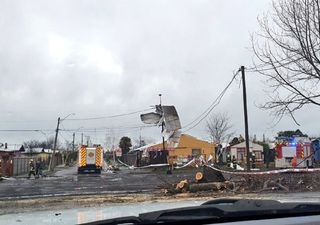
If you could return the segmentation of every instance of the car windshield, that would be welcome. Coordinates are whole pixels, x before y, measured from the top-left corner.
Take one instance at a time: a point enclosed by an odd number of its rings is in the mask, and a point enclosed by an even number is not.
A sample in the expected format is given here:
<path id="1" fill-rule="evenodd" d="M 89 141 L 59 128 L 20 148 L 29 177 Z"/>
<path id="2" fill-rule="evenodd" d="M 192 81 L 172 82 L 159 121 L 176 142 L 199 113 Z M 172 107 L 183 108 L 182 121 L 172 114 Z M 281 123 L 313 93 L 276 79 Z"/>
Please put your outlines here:
<path id="1" fill-rule="evenodd" d="M 130 217 L 124 222 L 140 221 L 151 216 L 136 217 L 141 214 L 159 210 L 199 206 L 205 214 L 210 207 L 211 218 L 223 210 L 202 203 L 225 198 L 224 204 L 232 204 L 240 208 L 244 201 L 234 203 L 232 199 L 254 199 L 277 200 L 281 202 L 316 202 L 320 199 L 319 191 L 320 133 L 318 120 L 320 101 L 320 9 L 318 0 L 293 1 L 289 0 L 99 0 L 38 1 L 0 0 L 0 224 L 79 224 L 119 217 Z M 182 219 L 169 213 L 160 217 L 164 220 Z M 197 217 L 197 209 L 191 209 L 185 215 Z M 201 218 L 209 219 L 208 215 L 201 214 Z"/>

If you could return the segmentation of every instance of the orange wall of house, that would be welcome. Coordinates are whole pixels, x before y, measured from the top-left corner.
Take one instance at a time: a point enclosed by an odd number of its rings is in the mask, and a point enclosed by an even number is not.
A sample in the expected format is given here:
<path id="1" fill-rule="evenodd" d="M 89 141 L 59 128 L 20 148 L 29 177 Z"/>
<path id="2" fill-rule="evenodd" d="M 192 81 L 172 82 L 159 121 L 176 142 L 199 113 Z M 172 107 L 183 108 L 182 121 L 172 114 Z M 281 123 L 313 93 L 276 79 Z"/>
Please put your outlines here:
<path id="1" fill-rule="evenodd" d="M 199 140 L 193 137 L 188 135 L 182 134 L 180 138 L 179 144 L 177 148 L 173 151 L 169 151 L 169 156 L 185 157 L 193 155 L 192 154 L 192 149 L 201 149 L 201 154 L 204 155 L 205 155 L 206 159 L 211 155 L 214 157 L 215 144 L 211 144 L 205 141 Z"/>
<path id="2" fill-rule="evenodd" d="M 214 153 L 215 149 L 215 144 L 211 144 L 205 141 L 200 140 L 188 135 L 182 134 L 177 148 L 174 149 L 169 151 L 169 156 L 172 157 L 187 157 L 192 155 L 192 149 L 201 149 L 201 154 L 206 156 L 206 160 L 211 154 L 214 159 L 215 155 Z M 162 148 L 162 143 L 161 143 L 153 146 L 153 147 L 158 148 Z M 167 147 L 166 143 L 165 146 Z"/>

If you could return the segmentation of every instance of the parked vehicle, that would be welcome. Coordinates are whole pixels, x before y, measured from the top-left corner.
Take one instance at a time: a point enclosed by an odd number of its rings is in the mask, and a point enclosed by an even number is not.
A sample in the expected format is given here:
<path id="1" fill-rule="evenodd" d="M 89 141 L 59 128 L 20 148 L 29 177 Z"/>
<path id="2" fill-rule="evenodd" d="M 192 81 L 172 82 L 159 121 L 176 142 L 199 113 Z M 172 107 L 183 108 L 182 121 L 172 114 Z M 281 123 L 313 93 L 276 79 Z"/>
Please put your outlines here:
<path id="1" fill-rule="evenodd" d="M 280 168 L 301 167 L 311 167 L 313 163 L 312 157 L 313 153 L 311 146 L 311 142 L 307 140 L 301 139 L 303 140 L 299 140 L 298 138 L 292 138 L 285 140 L 281 140 L 280 142 L 276 144 L 276 155 L 275 164 L 276 168 Z"/>
<path id="2" fill-rule="evenodd" d="M 78 156 L 78 173 L 98 173 L 100 174 L 102 169 L 103 163 L 103 148 L 100 146 L 88 147 L 83 145 L 79 147 Z"/>

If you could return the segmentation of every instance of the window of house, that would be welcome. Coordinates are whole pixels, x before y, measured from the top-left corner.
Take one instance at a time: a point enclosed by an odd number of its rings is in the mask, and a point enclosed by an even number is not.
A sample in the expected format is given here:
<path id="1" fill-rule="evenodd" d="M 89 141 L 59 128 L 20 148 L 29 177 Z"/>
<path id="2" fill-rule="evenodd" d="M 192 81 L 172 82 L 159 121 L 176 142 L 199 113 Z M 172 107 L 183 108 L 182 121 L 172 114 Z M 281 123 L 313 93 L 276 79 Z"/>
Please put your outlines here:
<path id="1" fill-rule="evenodd" d="M 262 159 L 262 153 L 258 151 L 254 151 L 255 157 L 257 159 Z"/>
<path id="2" fill-rule="evenodd" d="M 201 149 L 192 149 L 192 154 L 193 156 L 197 156 L 201 155 Z"/>
<path id="3" fill-rule="evenodd" d="M 244 153 L 242 152 L 238 152 L 237 157 L 238 162 L 239 161 L 243 161 L 244 159 Z"/>

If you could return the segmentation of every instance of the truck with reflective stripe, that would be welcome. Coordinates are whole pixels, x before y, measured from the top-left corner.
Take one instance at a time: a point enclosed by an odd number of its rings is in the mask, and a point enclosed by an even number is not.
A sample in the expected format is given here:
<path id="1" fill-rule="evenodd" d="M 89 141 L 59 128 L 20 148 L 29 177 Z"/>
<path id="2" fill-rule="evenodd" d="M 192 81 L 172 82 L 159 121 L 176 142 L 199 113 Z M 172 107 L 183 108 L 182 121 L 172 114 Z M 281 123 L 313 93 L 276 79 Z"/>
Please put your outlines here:
<path id="1" fill-rule="evenodd" d="M 103 149 L 101 146 L 97 146 L 89 147 L 83 145 L 79 147 L 78 156 L 78 173 L 98 173 L 100 174 L 102 169 L 103 163 Z"/>

